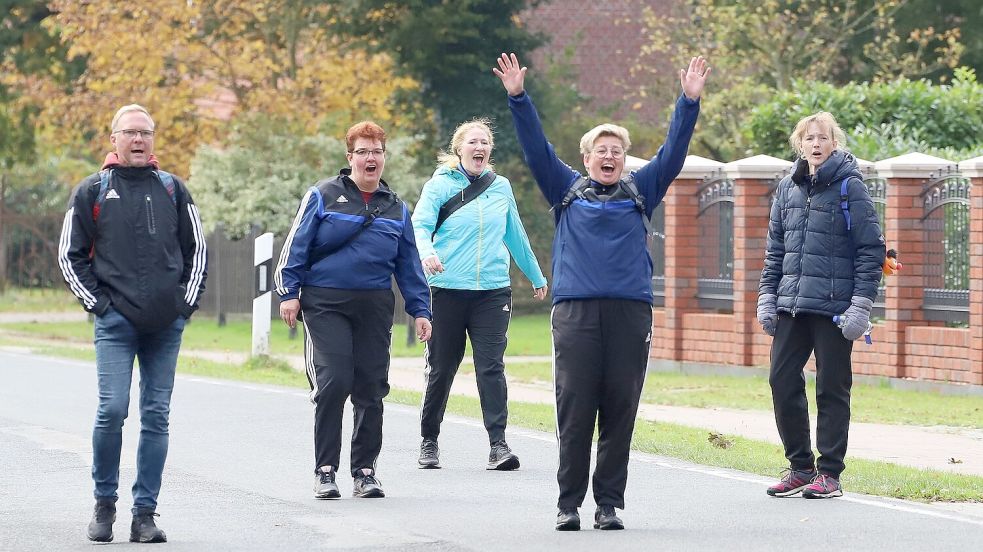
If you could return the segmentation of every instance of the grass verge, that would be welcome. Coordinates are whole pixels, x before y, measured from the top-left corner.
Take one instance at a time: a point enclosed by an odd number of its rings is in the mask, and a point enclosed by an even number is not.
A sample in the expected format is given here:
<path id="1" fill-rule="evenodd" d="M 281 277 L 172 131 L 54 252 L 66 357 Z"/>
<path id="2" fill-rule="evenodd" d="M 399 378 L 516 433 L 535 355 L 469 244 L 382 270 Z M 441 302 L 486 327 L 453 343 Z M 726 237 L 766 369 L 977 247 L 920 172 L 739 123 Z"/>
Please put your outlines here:
<path id="1" fill-rule="evenodd" d="M 899 390 L 884 386 L 855 383 L 851 397 L 851 420 L 857 422 L 925 426 L 940 425 L 983 429 L 983 397 L 944 395 L 932 392 Z M 750 377 L 742 376 L 701 376 L 676 373 L 653 372 L 648 374 L 641 399 L 643 403 L 704 408 L 711 407 L 751 410 L 772 411 L 772 401 L 767 375 Z M 552 367 L 550 363 L 509 363 L 506 367 L 510 381 L 529 382 L 552 382 Z M 815 382 L 807 382 L 807 396 L 815 397 Z M 473 373 L 474 367 L 466 364 L 461 366 L 460 372 Z"/>
<path id="2" fill-rule="evenodd" d="M 252 339 L 251 324 L 245 321 L 230 321 L 222 327 L 214 320 L 197 316 L 185 328 L 182 347 L 186 349 L 217 351 L 250 351 Z M 512 321 L 509 334 L 509 343 L 506 354 L 510 356 L 525 355 L 551 355 L 550 327 L 548 315 L 516 316 Z M 49 339 L 62 339 L 79 343 L 91 343 L 93 330 L 90 322 L 20 322 L 0 324 L 3 331 L 21 336 Z M 271 327 L 270 350 L 275 355 L 303 354 L 303 333 L 299 330 L 295 339 L 291 339 L 288 328 L 278 320 L 274 320 Z M 405 323 L 393 326 L 393 340 L 392 355 L 399 357 L 422 357 L 424 347 L 419 342 L 407 347 Z"/>

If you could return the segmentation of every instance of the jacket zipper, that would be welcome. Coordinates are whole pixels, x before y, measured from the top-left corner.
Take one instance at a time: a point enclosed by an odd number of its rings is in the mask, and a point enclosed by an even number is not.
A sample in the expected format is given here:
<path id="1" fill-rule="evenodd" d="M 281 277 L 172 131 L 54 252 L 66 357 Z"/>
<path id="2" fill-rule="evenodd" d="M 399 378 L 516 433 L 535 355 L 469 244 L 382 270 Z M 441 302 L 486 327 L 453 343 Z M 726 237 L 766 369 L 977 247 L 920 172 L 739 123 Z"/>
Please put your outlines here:
<path id="1" fill-rule="evenodd" d="M 476 197 L 475 200 L 478 213 L 478 237 L 476 249 L 477 256 L 476 257 L 476 285 L 475 290 L 480 289 L 481 256 L 481 252 L 483 240 L 483 215 L 480 197 Z"/>
<path id="2" fill-rule="evenodd" d="M 154 216 L 152 199 L 150 194 L 145 195 L 147 218 L 148 228 L 148 232 L 151 236 L 156 234 L 155 216 Z"/>
<path id="3" fill-rule="evenodd" d="M 834 209 L 831 213 L 830 232 L 829 258 L 830 260 L 830 291 L 829 295 L 830 301 L 834 300 L 835 261 L 834 254 L 835 245 L 834 243 L 835 235 L 834 231 L 836 218 Z"/>

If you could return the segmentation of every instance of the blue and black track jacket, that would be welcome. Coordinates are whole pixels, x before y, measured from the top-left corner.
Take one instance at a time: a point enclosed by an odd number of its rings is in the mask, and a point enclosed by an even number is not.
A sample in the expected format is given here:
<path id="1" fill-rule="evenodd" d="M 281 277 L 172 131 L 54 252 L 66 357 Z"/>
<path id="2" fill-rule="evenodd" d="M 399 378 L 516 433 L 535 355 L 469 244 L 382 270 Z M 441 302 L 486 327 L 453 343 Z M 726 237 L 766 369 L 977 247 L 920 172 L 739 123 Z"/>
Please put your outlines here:
<path id="1" fill-rule="evenodd" d="M 282 301 L 298 298 L 301 286 L 356 290 L 390 289 L 393 275 L 406 302 L 406 312 L 415 318 L 431 318 L 429 289 L 421 265 L 409 212 L 404 202 L 399 201 L 384 180 L 366 205 L 357 186 L 349 177 L 350 169 L 343 169 L 338 176 L 317 182 L 304 196 L 282 249 L 274 274 L 275 289 Z M 355 240 L 345 243 L 361 226 L 367 215 L 380 208 L 376 219 Z M 312 254 L 319 248 L 330 250 L 342 244 L 343 246 L 320 258 Z"/>
<path id="2" fill-rule="evenodd" d="M 631 197 L 625 190 L 623 182 L 609 187 L 590 181 L 593 192 L 586 199 L 576 198 L 559 213 L 552 250 L 553 284 L 553 303 L 576 299 L 597 298 L 617 298 L 653 302 L 651 287 L 652 261 L 647 245 L 645 224 Z M 551 206 L 558 210 L 568 190 L 582 175 L 559 159 L 545 135 L 536 110 L 527 93 L 509 97 L 510 109 L 525 159 L 537 183 Z M 637 189 L 644 198 L 645 215 L 649 217 L 665 195 L 670 185 L 682 168 L 699 112 L 699 100 L 691 100 L 681 95 L 677 101 L 665 143 L 651 160 L 634 174 Z"/>
<path id="3" fill-rule="evenodd" d="M 100 315 L 111 305 L 141 332 L 151 333 L 166 328 L 179 316 L 190 317 L 195 310 L 205 286 L 207 254 L 206 243 L 198 210 L 183 182 L 174 177 L 174 193 L 172 198 L 153 166 L 139 167 L 112 166 L 103 200 L 98 206 L 98 218 L 93 212 L 99 201 L 101 177 L 99 173 L 88 176 L 73 191 L 63 223 L 58 252 L 58 261 L 67 285 L 87 311 Z"/>

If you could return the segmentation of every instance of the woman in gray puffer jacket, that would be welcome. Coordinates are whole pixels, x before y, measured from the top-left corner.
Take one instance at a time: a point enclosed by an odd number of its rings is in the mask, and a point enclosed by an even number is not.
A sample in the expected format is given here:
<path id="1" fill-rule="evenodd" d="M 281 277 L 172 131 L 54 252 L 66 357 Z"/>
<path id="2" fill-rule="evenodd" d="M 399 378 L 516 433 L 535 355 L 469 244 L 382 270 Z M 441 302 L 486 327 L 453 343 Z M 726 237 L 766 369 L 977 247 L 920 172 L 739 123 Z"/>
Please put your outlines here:
<path id="1" fill-rule="evenodd" d="M 771 353 L 770 383 L 778 429 L 790 464 L 781 481 L 767 489 L 770 496 L 787 497 L 801 492 L 805 498 L 825 498 L 843 496 L 839 480 L 848 440 L 852 378 L 851 355 L 853 342 L 868 331 L 870 313 L 880 280 L 886 250 L 876 212 L 854 157 L 842 149 L 845 138 L 831 113 L 820 112 L 800 120 L 788 140 L 799 155 L 793 173 L 780 181 L 771 210 L 764 268 L 760 279 L 757 317 L 765 332 L 774 337 Z M 808 408 L 803 369 L 813 351 L 816 359 L 818 463 L 812 452 Z"/>

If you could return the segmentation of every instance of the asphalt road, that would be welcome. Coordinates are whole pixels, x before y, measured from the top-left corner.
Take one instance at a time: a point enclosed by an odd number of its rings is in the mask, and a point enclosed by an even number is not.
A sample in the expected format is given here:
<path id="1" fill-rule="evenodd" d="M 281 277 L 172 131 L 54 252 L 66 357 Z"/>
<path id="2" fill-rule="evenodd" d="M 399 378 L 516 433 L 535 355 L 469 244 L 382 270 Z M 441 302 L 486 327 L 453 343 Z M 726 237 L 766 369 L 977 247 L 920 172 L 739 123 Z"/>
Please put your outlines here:
<path id="1" fill-rule="evenodd" d="M 500 473 L 483 470 L 488 442 L 478 421 L 455 418 L 446 419 L 441 439 L 443 470 L 417 470 L 418 409 L 387 404 L 384 447 L 377 470 L 388 497 L 384 499 L 352 499 L 348 479 L 340 478 L 344 498 L 333 501 L 313 500 L 312 408 L 303 390 L 179 376 L 172 405 L 170 450 L 159 507 L 159 524 L 168 534 L 167 550 L 568 550 L 782 550 L 809 548 L 876 551 L 977 549 L 983 535 L 983 520 L 918 504 L 853 494 L 834 500 L 772 499 L 763 492 L 770 480 L 740 472 L 711 468 L 644 454 L 632 454 L 624 532 L 604 532 L 588 529 L 594 506 L 589 497 L 581 512 L 587 529 L 575 534 L 554 532 L 556 447 L 553 435 L 511 428 L 507 438 L 523 464 L 518 472 Z M 0 550 L 88 550 L 93 545 L 83 536 L 91 511 L 91 426 L 97 401 L 93 363 L 0 352 Z M 125 432 L 118 520 L 113 548 L 146 546 L 127 543 L 138 419 L 135 394 Z M 342 454 L 342 473 L 347 473 L 347 447 Z"/>

